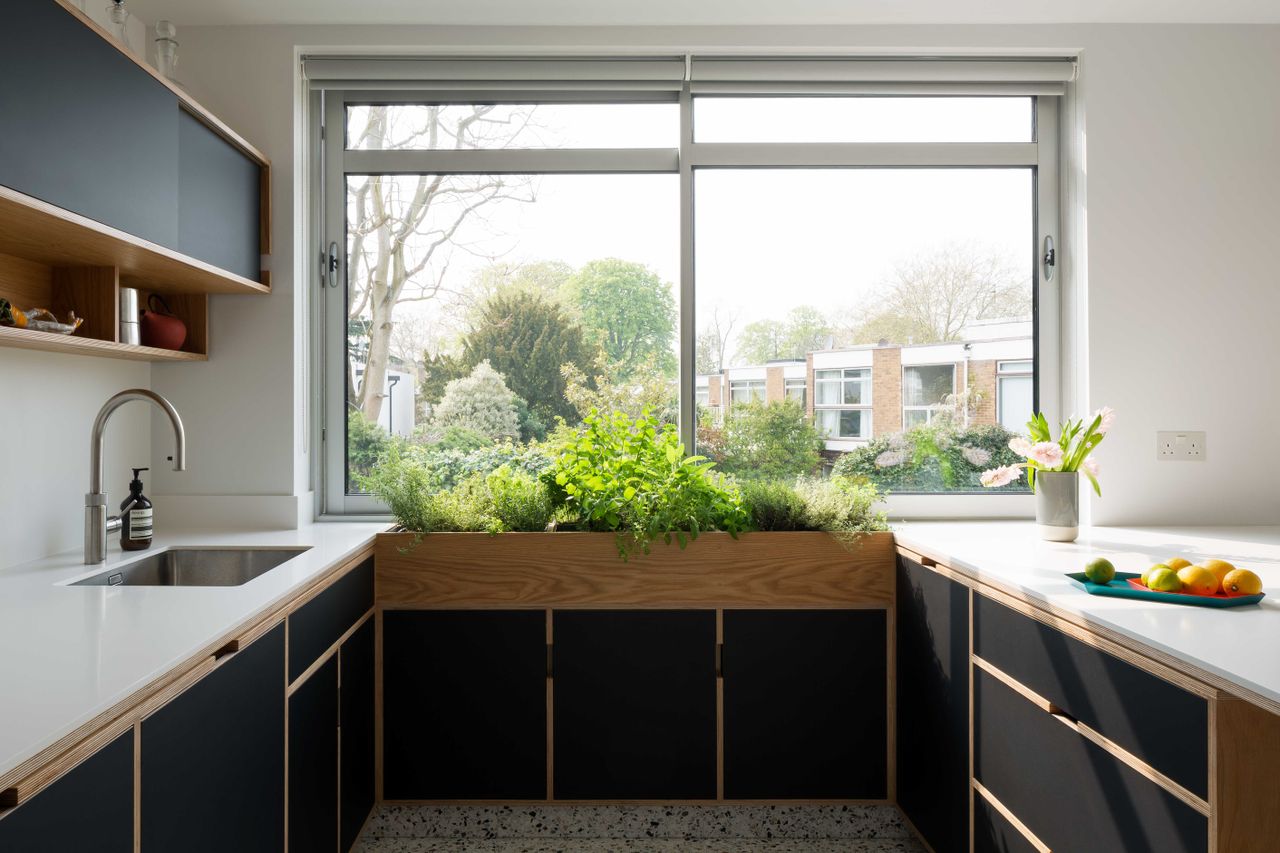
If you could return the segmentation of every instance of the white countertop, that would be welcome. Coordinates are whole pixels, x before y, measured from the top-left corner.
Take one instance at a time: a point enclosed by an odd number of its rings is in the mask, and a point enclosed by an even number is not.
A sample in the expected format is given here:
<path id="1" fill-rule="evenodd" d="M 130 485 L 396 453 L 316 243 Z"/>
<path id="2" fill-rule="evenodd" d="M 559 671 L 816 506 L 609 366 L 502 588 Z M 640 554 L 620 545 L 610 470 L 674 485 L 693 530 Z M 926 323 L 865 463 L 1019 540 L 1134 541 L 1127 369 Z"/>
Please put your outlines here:
<path id="1" fill-rule="evenodd" d="M 1227 682 L 1240 698 L 1280 703 L 1280 542 L 1280 527 L 1182 528 L 1083 528 L 1076 543 L 1053 543 L 1038 539 L 1034 522 L 974 522 L 904 523 L 894 528 L 898 544 L 971 576 L 1009 588 L 1174 657 Z M 1180 555 L 1193 562 L 1216 557 L 1256 572 L 1262 579 L 1267 597 L 1257 605 L 1225 609 L 1174 605 L 1131 599 L 1088 595 L 1063 575 L 1081 571 L 1094 556 L 1107 556 L 1118 571 L 1140 572 L 1152 564 Z"/>
<path id="2" fill-rule="evenodd" d="M 114 535 L 105 566 L 85 567 L 80 551 L 0 570 L 0 772 L 6 773 L 232 631 L 261 616 L 317 576 L 368 544 L 387 524 L 323 523 L 285 531 L 170 532 L 157 536 L 150 550 L 123 554 Z M 69 586 L 65 584 L 161 551 L 172 546 L 311 546 L 309 550 L 239 587 L 145 587 Z"/>

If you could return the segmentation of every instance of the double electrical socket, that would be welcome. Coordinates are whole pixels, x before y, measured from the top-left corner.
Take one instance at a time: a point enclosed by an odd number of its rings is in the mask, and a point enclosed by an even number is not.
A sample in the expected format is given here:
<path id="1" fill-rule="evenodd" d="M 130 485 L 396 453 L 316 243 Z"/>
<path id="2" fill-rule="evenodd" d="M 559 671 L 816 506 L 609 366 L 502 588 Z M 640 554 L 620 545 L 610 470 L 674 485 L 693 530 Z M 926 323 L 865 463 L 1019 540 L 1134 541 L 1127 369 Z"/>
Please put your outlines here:
<path id="1" fill-rule="evenodd" d="M 1161 461 L 1204 461 L 1206 453 L 1206 432 L 1182 431 L 1157 431 L 1157 458 Z"/>

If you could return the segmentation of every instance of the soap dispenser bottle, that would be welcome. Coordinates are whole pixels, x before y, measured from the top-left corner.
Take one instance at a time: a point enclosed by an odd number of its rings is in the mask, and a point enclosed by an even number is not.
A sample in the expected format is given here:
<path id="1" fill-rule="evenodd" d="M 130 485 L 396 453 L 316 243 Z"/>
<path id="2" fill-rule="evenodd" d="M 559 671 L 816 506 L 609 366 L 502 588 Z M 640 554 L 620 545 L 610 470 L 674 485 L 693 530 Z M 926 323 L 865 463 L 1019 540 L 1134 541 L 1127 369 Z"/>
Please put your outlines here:
<path id="1" fill-rule="evenodd" d="M 152 502 L 142 494 L 143 483 L 140 478 L 140 473 L 150 468 L 133 468 L 133 479 L 129 485 L 130 495 L 121 505 L 121 545 L 123 550 L 128 551 L 144 550 L 151 546 L 153 534 L 153 511 Z"/>

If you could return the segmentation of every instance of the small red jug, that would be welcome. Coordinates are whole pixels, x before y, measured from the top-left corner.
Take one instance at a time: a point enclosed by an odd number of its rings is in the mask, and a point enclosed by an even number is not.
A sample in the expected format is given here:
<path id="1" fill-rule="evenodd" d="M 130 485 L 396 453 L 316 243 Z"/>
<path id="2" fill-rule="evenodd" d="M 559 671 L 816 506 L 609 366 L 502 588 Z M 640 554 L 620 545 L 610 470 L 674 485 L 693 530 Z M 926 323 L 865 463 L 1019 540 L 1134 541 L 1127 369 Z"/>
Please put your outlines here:
<path id="1" fill-rule="evenodd" d="M 140 327 L 142 345 L 172 350 L 181 350 L 186 338 L 187 330 L 185 323 L 174 314 L 163 298 L 157 294 L 151 294 L 148 299 L 148 309 L 141 312 Z"/>

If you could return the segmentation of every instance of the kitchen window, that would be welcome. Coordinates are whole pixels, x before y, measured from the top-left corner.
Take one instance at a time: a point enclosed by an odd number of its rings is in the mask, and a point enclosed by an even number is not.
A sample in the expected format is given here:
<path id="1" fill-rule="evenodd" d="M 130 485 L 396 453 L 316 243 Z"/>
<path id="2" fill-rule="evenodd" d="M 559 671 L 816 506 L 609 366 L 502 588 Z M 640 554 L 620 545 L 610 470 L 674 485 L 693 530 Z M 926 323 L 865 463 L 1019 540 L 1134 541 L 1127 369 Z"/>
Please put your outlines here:
<path id="1" fill-rule="evenodd" d="M 694 378 L 780 362 L 808 362 L 815 387 L 795 376 L 783 379 L 781 399 L 798 401 L 837 454 L 932 420 L 959 381 L 953 364 L 902 367 L 902 412 L 876 416 L 871 395 L 873 367 L 839 365 L 871 363 L 867 350 L 978 344 L 996 324 L 1025 329 L 1037 357 L 996 380 L 1000 424 L 1031 400 L 1052 411 L 1056 332 L 1033 339 L 1031 328 L 1057 330 L 1053 304 L 1036 298 L 1045 276 L 1038 245 L 1057 230 L 1056 129 L 1058 100 L 1073 72 L 1071 60 L 1049 57 L 1000 62 L 674 56 L 619 58 L 303 58 L 314 125 L 316 270 L 317 468 L 320 515 L 372 513 L 382 509 L 363 492 L 362 479 L 388 446 L 519 446 L 545 437 L 560 419 L 575 425 L 591 400 L 624 399 L 609 388 L 640 392 L 660 416 L 677 422 L 687 448 L 725 428 L 722 418 L 696 416 L 711 400 Z M 927 307 L 958 270 L 972 282 L 963 310 L 935 324 Z M 729 382 L 725 404 L 770 403 L 764 378 Z M 479 394 L 498 402 L 493 420 L 469 420 L 456 397 Z M 533 347 L 543 332 L 555 347 Z M 891 358 L 873 370 L 899 368 Z"/>
<path id="2" fill-rule="evenodd" d="M 1034 409 L 1034 363 L 1030 361 L 999 361 L 997 366 L 996 403 L 998 422 L 1007 430 L 1017 433 L 1025 432 L 1029 414 Z"/>

